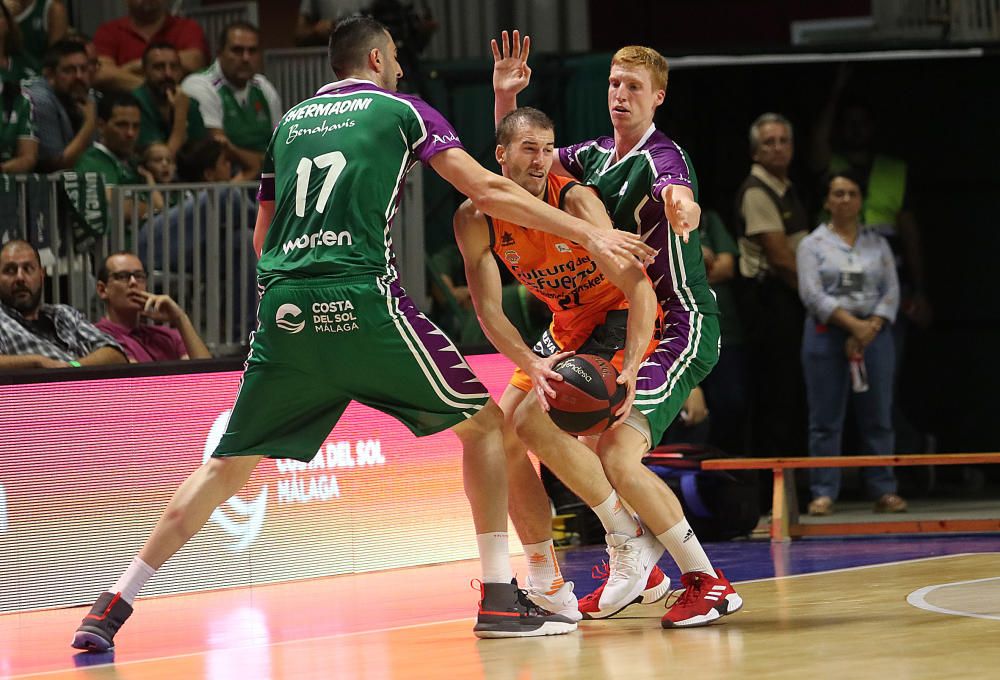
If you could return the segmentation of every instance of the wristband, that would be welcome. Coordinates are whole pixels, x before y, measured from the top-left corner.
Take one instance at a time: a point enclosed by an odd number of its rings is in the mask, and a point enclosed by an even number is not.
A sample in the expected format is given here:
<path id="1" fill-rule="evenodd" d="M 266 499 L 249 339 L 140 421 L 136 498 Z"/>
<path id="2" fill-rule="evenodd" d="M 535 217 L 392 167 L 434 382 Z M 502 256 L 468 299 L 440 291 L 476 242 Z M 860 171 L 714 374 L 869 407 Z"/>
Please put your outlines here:
<path id="1" fill-rule="evenodd" d="M 73 360 L 68 362 L 69 367 L 81 367 L 81 363 L 79 361 Z"/>

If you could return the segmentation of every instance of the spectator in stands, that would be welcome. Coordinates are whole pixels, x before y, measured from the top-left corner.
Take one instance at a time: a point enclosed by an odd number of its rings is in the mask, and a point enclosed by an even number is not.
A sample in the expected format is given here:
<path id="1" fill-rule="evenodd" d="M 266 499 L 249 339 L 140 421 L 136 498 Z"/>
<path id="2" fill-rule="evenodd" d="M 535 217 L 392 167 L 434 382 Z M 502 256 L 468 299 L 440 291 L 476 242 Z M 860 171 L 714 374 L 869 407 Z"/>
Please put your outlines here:
<path id="1" fill-rule="evenodd" d="M 815 456 L 841 456 L 841 437 L 851 383 L 862 454 L 891 455 L 894 451 L 894 434 L 892 422 L 894 347 L 890 328 L 899 307 L 899 291 L 894 258 L 887 241 L 872 228 L 860 225 L 863 189 L 859 177 L 850 171 L 834 172 L 829 182 L 825 206 L 832 217 L 803 240 L 797 252 L 799 294 L 808 312 L 803 331 L 802 361 L 805 371 L 809 411 L 809 454 Z M 906 502 L 896 494 L 896 479 L 890 467 L 865 468 L 865 478 L 878 512 L 900 512 L 906 510 Z M 840 487 L 840 468 L 818 468 L 810 470 L 812 498 L 808 510 L 811 515 L 830 515 Z"/>
<path id="2" fill-rule="evenodd" d="M 141 107 L 141 121 L 138 144 L 141 149 L 157 141 L 164 142 L 170 150 L 174 156 L 188 139 L 197 140 L 205 136 L 206 132 L 197 101 L 193 100 L 179 88 L 182 72 L 177 49 L 166 43 L 151 43 L 143 54 L 142 61 L 145 83 L 133 92 Z"/>
<path id="3" fill-rule="evenodd" d="M 0 370 L 8 371 L 35 368 L 56 368 L 125 363 L 127 359 L 118 344 L 95 327 L 77 310 L 67 305 L 41 304 L 45 273 L 41 265 L 37 250 L 28 242 L 21 240 L 10 240 L 0 248 Z"/>
<path id="4" fill-rule="evenodd" d="M 174 182 L 176 178 L 176 161 L 168 146 L 161 142 L 155 142 L 145 147 L 142 152 L 142 160 L 138 167 L 138 172 L 152 184 L 168 184 Z"/>
<path id="5" fill-rule="evenodd" d="M 110 201 L 113 187 L 120 185 L 151 183 L 151 178 L 141 176 L 135 163 L 135 154 L 141 116 L 139 102 L 131 94 L 114 92 L 102 97 L 97 112 L 99 139 L 81 157 L 74 168 L 78 172 L 95 172 L 101 175 Z M 144 217 L 150 203 L 155 211 L 163 208 L 164 200 L 160 191 L 152 191 L 150 195 L 150 202 L 139 198 L 138 215 Z M 124 215 L 128 220 L 133 212 L 131 198 L 126 198 Z"/>
<path id="6" fill-rule="evenodd" d="M 736 242 L 715 210 L 703 210 L 700 231 L 702 250 L 709 284 L 715 293 L 720 312 L 721 351 L 718 363 L 701 384 L 707 405 L 712 414 L 709 443 L 730 455 L 740 456 L 746 454 L 746 442 L 749 378 L 747 339 L 738 307 L 735 286 L 739 252 Z M 690 412 L 697 412 L 697 406 L 693 405 Z"/>
<path id="7" fill-rule="evenodd" d="M 69 33 L 69 17 L 64 0 L 2 0 L 15 19 L 21 35 L 24 54 L 39 63 L 43 60 L 48 47 L 67 37 Z"/>
<path id="8" fill-rule="evenodd" d="M 41 70 L 37 59 L 24 53 L 20 31 L 9 8 L 0 1 L 0 80 L 18 82 L 25 79 L 37 76 Z"/>
<path id="9" fill-rule="evenodd" d="M 46 53 L 43 65 L 43 78 L 36 78 L 27 84 L 26 90 L 34 106 L 39 145 L 37 171 L 50 172 L 72 168 L 94 141 L 97 127 L 96 103 L 90 90 L 92 70 L 85 46 L 78 42 L 63 40 L 52 45 Z"/>
<path id="10" fill-rule="evenodd" d="M 799 359 L 804 312 L 797 292 L 796 247 L 807 234 L 808 216 L 788 173 L 794 150 L 792 125 L 785 117 L 775 113 L 765 113 L 756 119 L 750 129 L 749 141 L 753 163 L 751 172 L 738 191 L 736 203 L 736 216 L 741 275 L 745 278 L 741 305 L 751 334 L 755 364 L 752 425 L 755 455 L 768 456 L 801 455 L 806 444 L 803 378 Z"/>
<path id="11" fill-rule="evenodd" d="M 118 252 L 107 257 L 98 272 L 97 293 L 105 303 L 106 313 L 96 326 L 116 340 L 124 350 L 130 362 L 139 362 L 210 358 L 211 354 L 201 339 L 185 311 L 170 296 L 153 294 L 147 291 L 147 273 L 139 257 L 129 252 Z M 148 324 L 147 320 L 157 324 Z"/>
<path id="12" fill-rule="evenodd" d="M 209 49 L 203 30 L 196 22 L 190 19 L 174 16 L 168 12 L 168 0 L 125 0 L 128 12 L 126 16 L 106 22 L 98 27 L 94 39 L 101 64 L 98 86 L 105 88 L 131 92 L 142 84 L 143 70 L 141 59 L 148 45 L 161 42 L 173 45 L 178 51 L 184 74 L 195 72 L 204 68 L 208 61 Z"/>
<path id="13" fill-rule="evenodd" d="M 233 175 L 232 165 L 223 143 L 213 137 L 209 137 L 204 139 L 189 143 L 182 148 L 177 160 L 179 178 L 182 182 L 193 183 L 207 182 L 216 183 L 247 181 L 254 178 Z"/>
<path id="14" fill-rule="evenodd" d="M 205 72 L 188 76 L 182 83 L 183 90 L 192 98 L 198 101 L 205 125 L 209 132 L 225 145 L 231 161 L 255 177 L 259 175 L 262 159 L 273 130 L 284 112 L 275 88 L 260 72 L 259 34 L 257 27 L 245 22 L 235 22 L 225 28 L 220 35 L 218 58 Z"/>
<path id="15" fill-rule="evenodd" d="M 34 170 L 38 154 L 38 140 L 36 135 L 34 113 L 30 100 L 22 93 L 20 83 L 16 81 L 8 81 L 0 80 L 0 173 L 28 173 Z"/>
<path id="16" fill-rule="evenodd" d="M 313 46 L 324 45 L 328 43 L 330 34 L 338 21 L 352 15 L 365 13 L 371 4 L 371 0 L 302 0 L 296 30 L 296 44 L 303 46 Z"/>

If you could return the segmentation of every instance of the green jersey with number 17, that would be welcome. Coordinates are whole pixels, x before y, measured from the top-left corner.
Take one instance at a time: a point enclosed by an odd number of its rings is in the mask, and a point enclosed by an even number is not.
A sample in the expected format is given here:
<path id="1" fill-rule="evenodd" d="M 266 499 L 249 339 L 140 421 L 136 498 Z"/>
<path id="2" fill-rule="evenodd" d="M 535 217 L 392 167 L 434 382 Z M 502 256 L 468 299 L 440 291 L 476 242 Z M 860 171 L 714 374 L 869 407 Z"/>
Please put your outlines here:
<path id="1" fill-rule="evenodd" d="M 263 286 L 281 278 L 370 276 L 393 278 L 397 276 L 390 232 L 391 223 L 400 203 L 406 173 L 418 161 L 425 163 L 442 150 L 462 146 L 454 129 L 441 114 L 417 97 L 391 92 L 365 80 L 346 79 L 323 86 L 316 95 L 288 110 L 275 130 L 265 154 L 259 200 L 274 200 L 275 209 L 257 269 Z"/>

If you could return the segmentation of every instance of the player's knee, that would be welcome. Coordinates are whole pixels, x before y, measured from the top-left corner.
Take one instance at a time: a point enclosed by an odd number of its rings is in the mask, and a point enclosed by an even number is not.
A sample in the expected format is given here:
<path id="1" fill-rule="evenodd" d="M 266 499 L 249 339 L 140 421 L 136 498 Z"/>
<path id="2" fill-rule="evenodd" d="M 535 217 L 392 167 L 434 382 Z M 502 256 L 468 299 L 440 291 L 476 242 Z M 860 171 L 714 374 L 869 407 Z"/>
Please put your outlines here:
<path id="1" fill-rule="evenodd" d="M 452 430 L 465 445 L 481 440 L 493 433 L 500 432 L 503 425 L 503 413 L 491 398 L 484 407 L 474 416 L 456 425 Z"/>
<path id="2" fill-rule="evenodd" d="M 211 484 L 217 487 L 227 498 L 235 494 L 245 485 L 261 457 L 257 456 L 234 456 L 232 457 L 214 457 L 205 463 L 205 469 Z"/>
<path id="3" fill-rule="evenodd" d="M 514 432 L 522 442 L 537 453 L 537 449 L 546 429 L 548 417 L 534 399 L 527 399 L 518 407 L 513 416 Z"/>

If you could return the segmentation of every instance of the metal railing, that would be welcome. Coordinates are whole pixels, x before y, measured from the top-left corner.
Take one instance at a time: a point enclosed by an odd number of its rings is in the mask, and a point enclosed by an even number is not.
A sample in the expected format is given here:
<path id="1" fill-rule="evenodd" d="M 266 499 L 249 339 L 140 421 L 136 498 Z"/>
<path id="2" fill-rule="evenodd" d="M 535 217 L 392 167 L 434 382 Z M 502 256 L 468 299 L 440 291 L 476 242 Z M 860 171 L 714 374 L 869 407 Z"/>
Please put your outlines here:
<path id="1" fill-rule="evenodd" d="M 198 22 L 204 32 L 209 45 L 211 59 L 217 52 L 219 47 L 218 40 L 221 31 L 228 25 L 236 21 L 244 21 L 259 26 L 257 1 L 246 2 L 235 2 L 184 9 L 181 13 L 185 16 Z"/>
<path id="2" fill-rule="evenodd" d="M 876 37 L 912 40 L 938 40 L 954 42 L 993 40 L 1000 38 L 1000 0 L 872 0 L 872 11 Z"/>
<path id="3" fill-rule="evenodd" d="M 0 242 L 23 237 L 38 246 L 48 275 L 46 297 L 53 302 L 72 305 L 96 322 L 105 312 L 96 292 L 96 272 L 107 255 L 121 251 L 135 252 L 149 271 L 149 290 L 170 295 L 189 315 L 197 331 L 216 356 L 240 353 L 256 321 L 256 258 L 251 244 L 256 215 L 256 183 L 208 184 L 126 185 L 110 188 L 106 214 L 99 220 L 104 232 L 79 245 L 72 234 L 59 175 L 0 175 Z M 401 281 L 421 309 L 426 309 L 426 291 L 422 175 L 419 167 L 410 173 L 401 208 L 393 220 L 392 236 Z M 162 199 L 162 209 L 150 209 Z"/>
<path id="4" fill-rule="evenodd" d="M 275 87 L 286 107 L 290 107 L 314 95 L 319 88 L 335 79 L 329 64 L 326 47 L 307 47 L 303 48 L 271 49 L 264 52 L 264 72 Z"/>

